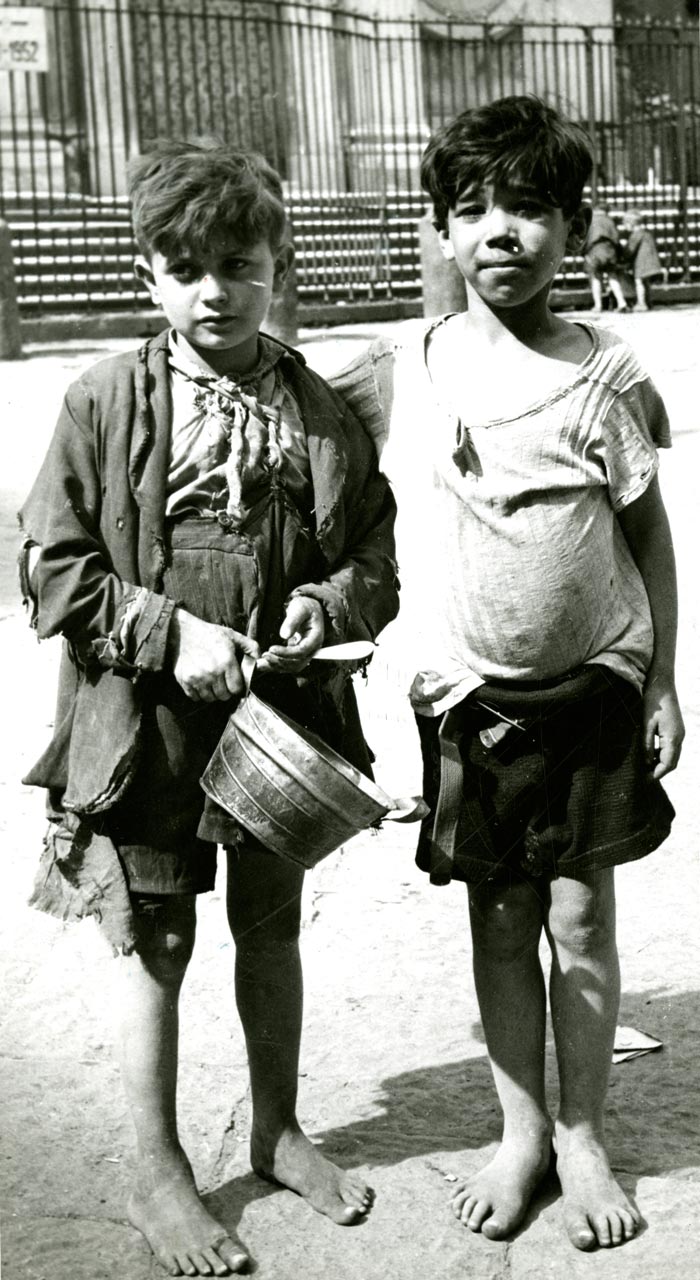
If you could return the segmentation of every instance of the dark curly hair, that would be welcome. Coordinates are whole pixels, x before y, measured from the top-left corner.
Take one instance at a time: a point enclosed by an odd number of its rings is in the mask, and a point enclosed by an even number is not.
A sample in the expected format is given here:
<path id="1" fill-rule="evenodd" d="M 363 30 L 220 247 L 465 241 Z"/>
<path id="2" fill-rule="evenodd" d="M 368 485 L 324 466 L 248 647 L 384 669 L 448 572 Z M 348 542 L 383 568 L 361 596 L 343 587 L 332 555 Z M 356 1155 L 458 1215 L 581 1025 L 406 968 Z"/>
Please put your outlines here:
<path id="1" fill-rule="evenodd" d="M 204 251 L 216 234 L 229 233 L 244 246 L 266 237 L 275 250 L 285 238 L 286 220 L 281 179 L 263 157 L 255 152 L 231 148 L 215 140 L 190 142 L 158 141 L 150 151 L 133 159 L 128 166 L 127 172 L 133 230 L 140 251 L 148 258 L 155 251 L 168 255 L 189 251 Z"/>
<path id="2" fill-rule="evenodd" d="M 557 111 L 533 95 L 506 97 L 484 106 L 466 110 L 436 132 L 430 140 L 422 158 L 420 175 L 423 188 L 431 198 L 435 224 L 438 230 L 446 230 L 449 210 L 454 207 L 460 195 L 468 186 L 490 182 L 516 182 L 530 184 L 555 207 L 561 207 L 566 217 L 571 217 L 580 206 L 584 187 L 591 173 L 593 159 L 590 140 L 581 126 L 562 117 Z"/>

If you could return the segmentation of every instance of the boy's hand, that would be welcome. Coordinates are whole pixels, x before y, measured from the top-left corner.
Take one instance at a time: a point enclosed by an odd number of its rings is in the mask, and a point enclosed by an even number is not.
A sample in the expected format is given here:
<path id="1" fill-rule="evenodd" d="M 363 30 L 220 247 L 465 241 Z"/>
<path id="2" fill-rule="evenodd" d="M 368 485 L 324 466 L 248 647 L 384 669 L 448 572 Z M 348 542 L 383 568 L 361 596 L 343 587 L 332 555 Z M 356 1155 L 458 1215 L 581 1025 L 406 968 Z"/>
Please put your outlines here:
<path id="1" fill-rule="evenodd" d="M 175 678 L 189 698 L 209 702 L 217 700 L 225 701 L 242 694 L 244 685 L 237 654 L 239 649 L 257 659 L 259 651 L 256 642 L 231 629 L 202 621 L 181 608 L 175 608 L 172 619 L 169 640 L 169 651 L 172 658 Z"/>
<path id="2" fill-rule="evenodd" d="M 311 660 L 323 643 L 325 635 L 325 620 L 321 604 L 311 597 L 297 596 L 290 601 L 280 631 L 280 638 L 287 643 L 280 645 L 271 645 L 256 666 L 258 671 L 281 674 L 293 674 L 302 670 Z"/>
<path id="3" fill-rule="evenodd" d="M 676 768 L 680 756 L 685 730 L 674 684 L 672 680 L 650 674 L 645 687 L 643 697 L 645 744 L 646 758 L 654 779 L 661 778 Z"/>

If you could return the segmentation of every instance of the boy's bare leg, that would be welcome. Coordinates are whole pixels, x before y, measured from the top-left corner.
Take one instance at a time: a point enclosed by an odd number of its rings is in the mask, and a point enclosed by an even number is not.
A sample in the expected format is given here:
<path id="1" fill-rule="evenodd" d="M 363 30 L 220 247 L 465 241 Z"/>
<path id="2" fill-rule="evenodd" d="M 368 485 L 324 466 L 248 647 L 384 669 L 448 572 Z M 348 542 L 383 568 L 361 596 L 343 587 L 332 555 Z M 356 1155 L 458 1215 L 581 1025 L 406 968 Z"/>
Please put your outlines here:
<path id="1" fill-rule="evenodd" d="M 594 313 L 599 314 L 603 312 L 603 289 L 601 280 L 596 276 L 590 277 L 590 283 L 593 300 L 593 309 Z"/>
<path id="2" fill-rule="evenodd" d="M 303 994 L 299 941 L 301 898 L 304 874 L 303 868 L 272 853 L 234 850 L 229 853 L 228 909 L 231 928 L 236 945 L 236 996 L 247 1044 L 253 1104 L 253 1129 L 251 1137 L 251 1165 L 260 1176 L 274 1180 L 304 1196 L 314 1208 L 344 1226 L 357 1221 L 370 1210 L 374 1194 L 362 1178 L 331 1163 L 303 1133 L 296 1118 L 296 1105 Z"/>
<path id="3" fill-rule="evenodd" d="M 628 309 L 626 300 L 622 286 L 618 278 L 614 276 L 610 275 L 608 279 L 610 290 L 615 300 L 618 311 L 625 311 Z"/>
<path id="4" fill-rule="evenodd" d="M 613 1176 L 604 1144 L 604 1110 L 619 1004 L 620 980 L 615 935 L 614 869 L 608 867 L 583 882 L 560 877 L 551 884 L 551 905 L 546 926 L 552 950 L 550 999 L 560 1075 L 560 1113 L 556 1124 L 557 1170 L 562 1185 L 564 1221 L 573 1246 L 583 1250 L 620 1244 L 636 1235 L 641 1218 Z"/>
<path id="5" fill-rule="evenodd" d="M 504 889 L 487 885 L 470 889 L 470 909 L 475 983 L 491 1066 L 504 1118 L 502 1143 L 494 1159 L 456 1191 L 452 1204 L 457 1217 L 474 1231 L 480 1231 L 490 1239 L 501 1239 L 511 1233 L 523 1218 L 533 1194 L 550 1164 L 552 1124 L 545 1105 L 544 1064 L 546 1000 L 544 979 L 538 953 L 543 919 L 543 906 L 531 885 L 520 884 Z"/>
<path id="6" fill-rule="evenodd" d="M 646 282 L 643 278 L 635 277 L 635 286 L 636 300 L 635 309 L 639 311 L 649 311 L 649 306 L 648 286 Z"/>
<path id="7" fill-rule="evenodd" d="M 249 1260 L 243 1249 L 206 1210 L 197 1193 L 192 1171 L 178 1138 L 176 1118 L 176 1090 L 178 1051 L 178 1002 L 181 984 L 191 955 L 195 931 L 195 906 L 193 897 L 157 898 L 153 910 L 140 908 L 137 917 L 140 937 L 138 953 L 119 960 L 119 1048 L 124 1086 L 136 1130 L 138 1167 L 134 1190 L 128 1206 L 129 1219 L 144 1235 L 158 1261 L 172 1275 L 226 1275 L 245 1269 Z"/>

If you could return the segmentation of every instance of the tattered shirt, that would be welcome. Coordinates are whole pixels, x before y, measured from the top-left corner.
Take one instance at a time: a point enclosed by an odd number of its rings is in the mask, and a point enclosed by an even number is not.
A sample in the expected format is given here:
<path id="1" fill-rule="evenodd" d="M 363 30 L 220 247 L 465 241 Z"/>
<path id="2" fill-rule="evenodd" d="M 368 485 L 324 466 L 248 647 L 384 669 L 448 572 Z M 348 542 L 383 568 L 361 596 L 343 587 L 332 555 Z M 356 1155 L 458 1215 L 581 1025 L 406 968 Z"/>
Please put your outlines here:
<path id="1" fill-rule="evenodd" d="M 653 632 L 647 591 L 615 515 L 643 494 L 658 469 L 657 448 L 671 445 L 669 423 L 661 398 L 629 347 L 611 332 L 587 325 L 592 347 L 585 361 L 569 370 L 560 387 L 511 418 L 482 421 L 457 416 L 429 375 L 427 353 L 430 335 L 447 318 L 408 326 L 395 342 L 377 344 L 334 382 L 379 441 L 383 467 L 394 487 L 398 501 L 397 544 L 402 586 L 401 634 L 408 663 L 421 677 L 414 683 L 413 700 L 418 711 L 438 715 L 486 680 L 533 681 L 556 678 L 589 663 L 601 663 L 641 689 L 652 657 Z M 463 372 L 468 400 L 469 366 Z"/>
<path id="2" fill-rule="evenodd" d="M 54 824 L 35 892 L 35 904 L 70 919 L 86 913 L 99 917 L 115 949 L 130 950 L 133 944 L 128 896 L 114 852 L 99 831 L 99 817 L 124 795 L 138 766 L 141 717 L 151 674 L 167 668 L 168 635 L 175 602 L 163 594 L 162 581 L 166 560 L 165 524 L 172 467 L 173 396 L 168 335 L 163 333 L 138 350 L 98 363 L 68 389 L 48 454 L 20 516 L 26 548 L 40 546 L 34 621 L 40 639 L 60 634 L 65 638 L 52 740 L 24 781 L 48 789 Z M 267 338 L 261 353 L 295 402 L 305 434 L 310 486 L 311 562 L 319 571 L 289 592 L 316 598 L 324 609 L 329 640 L 374 639 L 398 609 L 393 533 L 395 504 L 387 482 L 379 472 L 374 444 L 339 396 L 295 353 Z"/>

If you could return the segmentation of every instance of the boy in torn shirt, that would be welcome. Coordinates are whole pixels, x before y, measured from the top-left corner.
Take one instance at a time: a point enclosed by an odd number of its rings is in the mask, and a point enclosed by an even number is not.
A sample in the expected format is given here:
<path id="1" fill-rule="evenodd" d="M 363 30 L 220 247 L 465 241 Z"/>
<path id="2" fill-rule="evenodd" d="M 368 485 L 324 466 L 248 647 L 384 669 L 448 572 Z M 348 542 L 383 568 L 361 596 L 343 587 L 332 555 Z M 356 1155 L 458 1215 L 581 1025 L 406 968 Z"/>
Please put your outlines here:
<path id="1" fill-rule="evenodd" d="M 374 1195 L 362 1177 L 336 1167 L 304 1136 L 295 1114 L 303 990 L 298 945 L 303 868 L 267 851 L 203 793 L 198 783 L 243 686 L 240 656 L 256 657 L 261 697 L 320 736 L 365 772 L 371 772 L 350 678 L 335 665 L 308 666 L 324 640 L 373 639 L 397 611 L 392 495 L 378 468 L 374 444 L 339 397 L 292 351 L 259 332 L 272 292 L 281 286 L 290 262 L 279 179 L 262 158 L 222 148 L 171 143 L 134 162 L 131 174 L 132 211 L 139 252 L 135 268 L 171 326 L 139 350 L 98 364 L 69 389 L 47 457 L 20 517 L 25 534 L 23 579 L 40 639 L 61 633 L 64 641 L 54 738 L 26 781 L 48 789 L 51 824 L 34 903 L 65 917 L 94 913 L 120 956 L 122 1076 L 137 1132 L 138 1166 L 128 1215 L 170 1274 L 222 1275 L 248 1267 L 248 1254 L 204 1208 L 178 1137 L 175 1110 L 179 992 L 194 944 L 196 895 L 213 888 L 217 843 L 227 849 L 228 916 L 236 947 L 236 998 L 247 1042 L 254 1110 L 251 1153 L 254 1170 L 293 1189 L 340 1225 L 354 1222 L 368 1212 Z"/>

